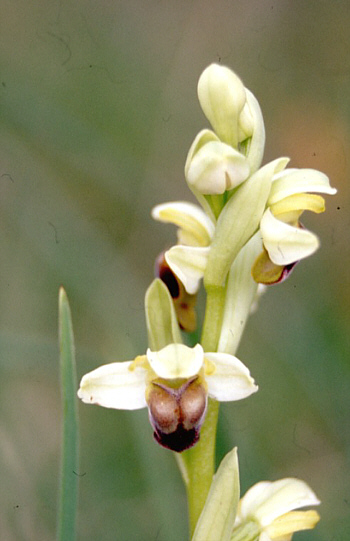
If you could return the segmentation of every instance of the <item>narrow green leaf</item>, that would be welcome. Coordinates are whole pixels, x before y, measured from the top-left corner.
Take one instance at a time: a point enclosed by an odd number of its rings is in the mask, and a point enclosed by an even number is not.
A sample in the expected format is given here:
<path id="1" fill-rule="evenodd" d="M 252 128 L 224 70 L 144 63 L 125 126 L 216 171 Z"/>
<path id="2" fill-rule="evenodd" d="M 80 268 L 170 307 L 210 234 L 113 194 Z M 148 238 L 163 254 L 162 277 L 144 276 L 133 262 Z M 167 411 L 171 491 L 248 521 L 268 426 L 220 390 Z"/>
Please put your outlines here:
<path id="1" fill-rule="evenodd" d="M 57 535 L 57 541 L 74 541 L 76 537 L 76 522 L 78 491 L 78 447 L 79 441 L 78 424 L 77 401 L 76 394 L 77 388 L 74 343 L 71 315 L 67 295 L 61 286 L 59 293 L 59 330 L 60 364 L 62 403 L 62 447 L 59 500 Z"/>

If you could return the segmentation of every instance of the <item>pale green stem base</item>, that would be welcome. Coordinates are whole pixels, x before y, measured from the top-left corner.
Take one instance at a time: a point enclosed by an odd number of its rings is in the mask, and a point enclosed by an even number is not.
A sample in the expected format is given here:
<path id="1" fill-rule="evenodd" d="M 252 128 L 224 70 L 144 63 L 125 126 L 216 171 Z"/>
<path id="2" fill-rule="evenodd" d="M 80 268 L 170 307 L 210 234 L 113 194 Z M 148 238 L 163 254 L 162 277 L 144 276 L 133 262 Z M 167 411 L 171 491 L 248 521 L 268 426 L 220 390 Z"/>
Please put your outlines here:
<path id="1" fill-rule="evenodd" d="M 183 453 L 181 457 L 185 466 L 187 481 L 186 485 L 187 489 L 189 516 L 190 534 L 191 538 L 197 522 L 205 503 L 215 470 L 215 460 L 216 432 L 219 408 L 219 402 L 209 399 L 205 421 L 201 430 L 200 440 L 194 447 Z M 205 319 L 203 327 L 202 344 L 204 351 L 213 352 L 217 351 L 217 346 L 219 339 L 224 308 L 226 287 L 216 287 L 207 289 L 207 299 Z"/>
<path id="2" fill-rule="evenodd" d="M 207 294 L 206 309 L 201 342 L 203 348 L 205 352 L 216 352 L 219 340 L 225 303 L 226 290 L 226 286 L 220 287 L 215 286 L 207 288 Z"/>

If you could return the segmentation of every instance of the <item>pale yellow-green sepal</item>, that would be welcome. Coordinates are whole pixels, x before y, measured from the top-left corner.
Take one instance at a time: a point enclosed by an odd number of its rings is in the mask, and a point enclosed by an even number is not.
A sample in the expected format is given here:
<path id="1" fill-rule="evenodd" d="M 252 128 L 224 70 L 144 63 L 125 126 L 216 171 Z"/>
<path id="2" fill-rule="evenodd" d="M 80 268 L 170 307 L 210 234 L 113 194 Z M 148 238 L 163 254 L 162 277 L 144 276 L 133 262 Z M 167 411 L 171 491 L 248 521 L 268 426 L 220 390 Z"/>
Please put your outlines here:
<path id="1" fill-rule="evenodd" d="M 210 142 L 219 142 L 220 140 L 216 134 L 212 130 L 206 129 L 202 129 L 197 135 L 193 141 L 188 152 L 185 164 L 185 177 L 187 178 L 189 168 L 194 157 L 198 153 L 201 148 Z"/>
<path id="2" fill-rule="evenodd" d="M 320 515 L 314 510 L 310 510 L 308 511 L 292 511 L 285 514 L 274 520 L 271 525 L 267 527 L 266 532 L 269 536 L 271 540 L 278 540 L 286 538 L 295 532 L 304 530 L 313 529 L 320 520 Z"/>
<path id="3" fill-rule="evenodd" d="M 167 287 L 160 279 L 156 278 L 148 288 L 145 297 L 145 308 L 149 347 L 156 352 L 169 344 L 182 342 L 180 329 L 178 324 L 175 310 L 171 296 Z"/>
<path id="4" fill-rule="evenodd" d="M 295 212 L 298 217 L 303 211 L 308 210 L 317 213 L 321 213 L 325 211 L 325 201 L 323 197 L 319 195 L 306 193 L 296 193 L 298 194 L 291 195 L 271 205 L 270 209 L 273 215 L 281 219 L 280 215 L 291 216 L 291 219 L 283 218 L 283 221 L 293 221 Z"/>

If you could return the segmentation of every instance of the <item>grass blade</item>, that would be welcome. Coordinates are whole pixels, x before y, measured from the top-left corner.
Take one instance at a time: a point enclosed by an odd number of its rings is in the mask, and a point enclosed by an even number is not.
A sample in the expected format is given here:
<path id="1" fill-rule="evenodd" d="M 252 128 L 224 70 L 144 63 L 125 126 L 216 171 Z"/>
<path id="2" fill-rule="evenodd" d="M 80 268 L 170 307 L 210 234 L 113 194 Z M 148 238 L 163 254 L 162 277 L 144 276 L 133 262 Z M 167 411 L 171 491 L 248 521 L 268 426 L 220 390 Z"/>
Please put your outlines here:
<path id="1" fill-rule="evenodd" d="M 77 388 L 74 343 L 71 315 L 67 296 L 65 290 L 61 287 L 59 293 L 59 337 L 62 404 L 62 441 L 59 502 L 57 534 L 57 541 L 74 541 L 76 537 L 76 522 L 78 491 L 78 448 L 79 442 L 77 400 L 76 394 Z"/>

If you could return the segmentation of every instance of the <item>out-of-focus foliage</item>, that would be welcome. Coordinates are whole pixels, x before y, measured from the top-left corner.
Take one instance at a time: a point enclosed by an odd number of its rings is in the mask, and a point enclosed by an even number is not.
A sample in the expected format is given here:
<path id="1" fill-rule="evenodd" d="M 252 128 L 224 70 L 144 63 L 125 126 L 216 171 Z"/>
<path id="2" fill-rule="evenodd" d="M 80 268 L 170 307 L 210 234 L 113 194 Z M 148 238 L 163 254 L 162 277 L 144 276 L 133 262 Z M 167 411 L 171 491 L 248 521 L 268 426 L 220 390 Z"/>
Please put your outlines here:
<path id="1" fill-rule="evenodd" d="M 0 307 L 0 410 L 0 539 L 6 541 L 54 540 L 55 531 L 60 441 L 60 402 L 57 333 L 57 297 L 59 285 L 64 284 L 70 300 L 76 339 L 78 377 L 104 362 L 131 359 L 147 346 L 142 297 L 153 276 L 153 262 L 157 254 L 175 240 L 173 229 L 151 222 L 150 207 L 166 200 L 190 198 L 182 173 L 187 151 L 197 130 L 207 126 L 196 97 L 196 83 L 203 68 L 214 60 L 232 67 L 259 99 L 264 115 L 267 134 L 265 161 L 284 154 L 292 158 L 291 166 L 317 168 L 328 174 L 339 195 L 328 199 L 328 209 L 321 219 L 305 216 L 304 221 L 321 236 L 322 248 L 316 255 L 300 264 L 286 283 L 270 289 L 250 323 L 238 354 L 260 384 L 260 392 L 250 399 L 222 407 L 219 430 L 219 458 L 237 444 L 243 492 L 257 480 L 296 476 L 307 480 L 322 501 L 322 520 L 314 532 L 300 533 L 298 540 L 346 539 L 350 530 L 348 480 L 350 370 L 349 365 L 349 251 L 350 13 L 348 1 L 292 1 L 201 2 L 56 0 L 6 0 L 0 4 L 0 139 Z M 118 412 L 80 404 L 81 448 L 79 539 L 109 541 L 177 541 L 187 536 L 185 494 L 172 455 L 153 442 L 146 412 Z"/>

